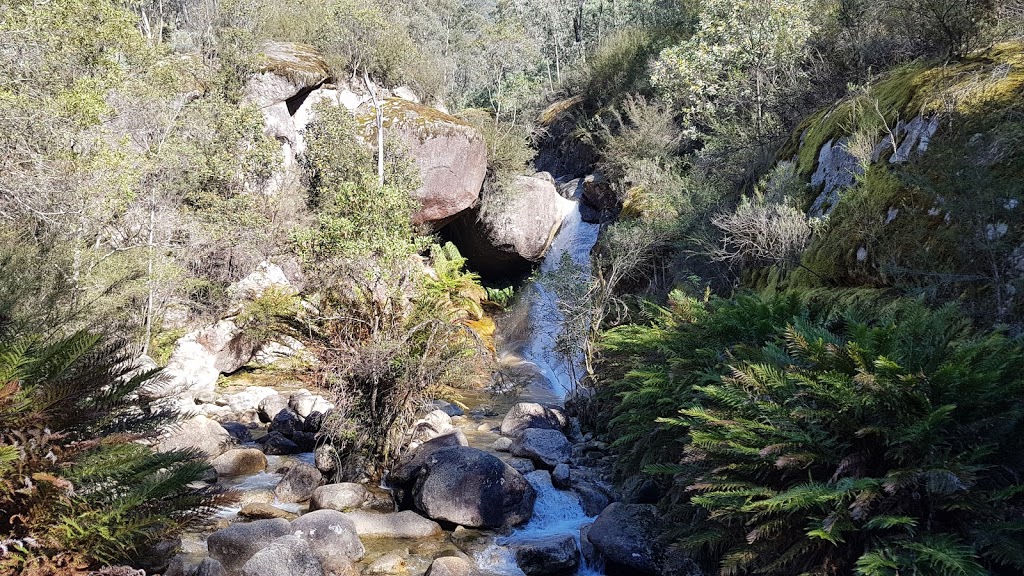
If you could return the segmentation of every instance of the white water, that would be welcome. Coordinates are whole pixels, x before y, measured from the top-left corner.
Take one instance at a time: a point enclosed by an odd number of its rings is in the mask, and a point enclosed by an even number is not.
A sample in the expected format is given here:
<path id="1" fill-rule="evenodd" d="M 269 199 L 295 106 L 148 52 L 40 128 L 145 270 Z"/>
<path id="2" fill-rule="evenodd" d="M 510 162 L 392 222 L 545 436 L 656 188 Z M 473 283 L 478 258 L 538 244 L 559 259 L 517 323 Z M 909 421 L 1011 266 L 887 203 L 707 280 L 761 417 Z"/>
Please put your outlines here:
<path id="1" fill-rule="evenodd" d="M 561 308 L 570 304 L 569 299 L 583 296 L 591 269 L 590 252 L 597 241 L 600 225 L 583 223 L 577 202 L 560 198 L 564 216 L 561 226 L 540 268 L 539 280 L 533 283 L 534 294 L 530 311 L 530 338 L 523 350 L 523 360 L 534 364 L 550 383 L 553 393 L 562 401 L 583 374 L 584 355 L 583 344 L 590 316 L 584 314 L 570 319 L 575 324 L 573 332 L 565 332 L 566 319 Z M 559 342 L 559 335 L 568 335 L 570 342 Z M 557 290 L 552 284 L 558 284 Z"/>
<path id="2" fill-rule="evenodd" d="M 577 202 L 560 198 L 564 217 L 561 226 L 540 268 L 540 276 L 531 288 L 534 292 L 529 315 L 530 337 L 522 351 L 523 360 L 536 366 L 552 386 L 551 392 L 561 401 L 576 384 L 584 368 L 583 341 L 571 342 L 569 346 L 559 342 L 567 320 L 563 313 L 566 303 L 562 298 L 581 296 L 586 287 L 591 271 L 590 253 L 598 238 L 599 226 L 583 222 Z M 580 528 L 595 519 L 586 515 L 577 496 L 571 492 L 553 488 L 549 473 L 533 472 L 525 476 L 537 492 L 534 514 L 529 522 L 508 536 L 497 538 L 491 546 L 476 555 L 477 565 L 485 571 L 506 576 L 523 576 L 514 559 L 514 544 L 548 536 L 572 534 L 579 548 Z M 582 555 L 578 576 L 601 576 L 601 567 L 589 567 Z M 567 333 L 584 338 L 589 327 L 585 325 Z M 556 273 L 564 280 L 567 270 L 570 274 L 568 282 L 547 282 Z M 574 323 L 590 316 L 572 317 Z M 562 350 L 572 350 L 568 354 L 559 351 L 560 343 Z M 560 284 L 558 290 L 551 284 Z"/>

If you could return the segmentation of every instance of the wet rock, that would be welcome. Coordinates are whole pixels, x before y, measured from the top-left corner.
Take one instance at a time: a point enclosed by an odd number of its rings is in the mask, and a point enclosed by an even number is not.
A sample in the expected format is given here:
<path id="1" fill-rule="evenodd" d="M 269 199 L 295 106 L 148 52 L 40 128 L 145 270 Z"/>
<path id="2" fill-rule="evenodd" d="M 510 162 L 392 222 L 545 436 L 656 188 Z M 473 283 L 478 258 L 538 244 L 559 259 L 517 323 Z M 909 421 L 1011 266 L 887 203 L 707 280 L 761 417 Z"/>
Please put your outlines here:
<path id="1" fill-rule="evenodd" d="M 317 558 L 326 564 L 331 563 L 334 557 L 338 556 L 353 561 L 359 561 L 365 554 L 365 549 L 357 534 L 355 526 L 351 520 L 343 513 L 332 510 L 319 510 L 302 515 L 291 522 L 291 532 L 308 542 Z"/>
<path id="2" fill-rule="evenodd" d="M 272 422 L 279 412 L 288 408 L 289 400 L 281 394 L 274 394 L 261 400 L 257 409 L 258 416 L 261 422 L 268 423 Z"/>
<path id="3" fill-rule="evenodd" d="M 589 483 L 581 482 L 576 482 L 572 489 L 578 496 L 582 506 L 586 515 L 591 517 L 599 515 L 611 502 L 611 498 L 601 490 Z"/>
<path id="4" fill-rule="evenodd" d="M 302 449 L 294 442 L 278 432 L 271 432 L 264 437 L 262 443 L 262 448 L 266 455 L 292 455 L 301 453 Z"/>
<path id="5" fill-rule="evenodd" d="M 339 511 L 345 511 L 361 507 L 367 498 L 367 491 L 364 486 L 354 483 L 337 483 L 317 487 L 313 492 L 310 499 L 310 510 L 327 509 Z"/>
<path id="6" fill-rule="evenodd" d="M 253 441 L 252 440 L 250 431 L 244 424 L 237 422 L 222 422 L 221 425 L 234 439 L 239 444 Z"/>
<path id="7" fill-rule="evenodd" d="M 269 432 L 277 432 L 287 437 L 291 437 L 303 430 L 303 424 L 301 419 L 297 413 L 289 409 L 284 409 L 277 413 L 270 425 Z"/>
<path id="8" fill-rule="evenodd" d="M 571 482 L 571 471 L 568 465 L 564 463 L 558 463 L 555 467 L 552 473 L 552 482 L 555 487 L 561 489 L 569 489 Z"/>
<path id="9" fill-rule="evenodd" d="M 213 460 L 211 464 L 220 476 L 237 476 L 254 474 L 267 469 L 267 458 L 261 450 L 250 448 L 230 449 Z"/>
<path id="10" fill-rule="evenodd" d="M 241 517 L 249 519 L 269 519 L 280 518 L 290 520 L 296 517 L 296 514 L 273 506 L 265 503 L 248 503 L 243 506 L 238 514 Z"/>
<path id="11" fill-rule="evenodd" d="M 408 553 L 404 553 L 397 551 L 392 551 L 381 556 L 372 562 L 364 569 L 363 574 L 386 575 L 402 576 L 408 574 L 409 570 L 407 561 Z"/>
<path id="12" fill-rule="evenodd" d="M 434 400 L 427 403 L 424 408 L 428 412 L 436 410 L 440 410 L 447 414 L 449 417 L 464 416 L 464 411 L 456 405 L 446 401 L 440 400 Z"/>
<path id="13" fill-rule="evenodd" d="M 524 475 L 534 472 L 536 467 L 531 460 L 524 458 L 510 458 L 507 463 L 515 470 Z"/>
<path id="14" fill-rule="evenodd" d="M 324 572 L 309 543 L 299 537 L 288 535 L 276 539 L 266 547 L 256 552 L 244 565 L 241 570 L 241 576 L 324 576 Z"/>
<path id="15" fill-rule="evenodd" d="M 530 428 L 523 431 L 514 441 L 510 451 L 513 456 L 529 458 L 538 468 L 553 469 L 560 463 L 567 462 L 573 453 L 567 438 L 560 431 L 552 429 L 540 429 Z"/>
<path id="16" fill-rule="evenodd" d="M 437 523 L 421 516 L 413 511 L 408 510 L 400 512 L 384 513 L 365 511 L 353 511 L 345 514 L 352 521 L 359 536 L 365 538 L 416 539 L 434 537 L 442 535 L 442 529 Z"/>
<path id="17" fill-rule="evenodd" d="M 277 498 L 280 502 L 289 503 L 303 502 L 309 499 L 322 480 L 322 474 L 313 466 L 302 463 L 297 463 L 288 470 L 278 484 L 274 491 Z"/>
<path id="18" fill-rule="evenodd" d="M 419 470 L 412 492 L 416 507 L 432 519 L 466 526 L 495 528 L 522 524 L 532 516 L 536 492 L 521 474 L 497 458 L 478 449 L 460 446 L 440 449 L 426 458 Z"/>
<path id="19" fill-rule="evenodd" d="M 204 416 L 195 416 L 169 428 L 163 436 L 157 441 L 157 449 L 162 452 L 181 450 L 199 449 L 210 458 L 216 458 L 234 444 L 233 438 L 219 423 Z"/>
<path id="20" fill-rule="evenodd" d="M 499 438 L 493 443 L 492 448 L 493 450 L 501 452 L 510 452 L 513 442 L 512 438 L 504 437 Z"/>
<path id="21" fill-rule="evenodd" d="M 635 504 L 613 503 L 600 514 L 589 531 L 588 538 L 596 550 L 606 561 L 607 574 L 658 574 L 658 567 L 657 561 L 663 552 L 657 540 L 662 530 L 657 508 L 649 504 Z"/>
<path id="22" fill-rule="evenodd" d="M 528 576 L 562 576 L 576 573 L 580 562 L 580 557 L 574 536 L 569 534 L 538 538 L 516 543 L 514 553 L 519 568 Z"/>
<path id="23" fill-rule="evenodd" d="M 475 566 L 467 560 L 452 556 L 436 558 L 431 564 L 425 576 L 477 576 L 478 572 Z"/>
<path id="24" fill-rule="evenodd" d="M 593 524 L 594 523 L 587 523 L 580 527 L 580 540 L 579 538 L 581 556 L 584 562 L 591 566 L 597 565 L 599 560 L 595 549 L 593 545 L 589 540 L 589 531 Z"/>
<path id="25" fill-rule="evenodd" d="M 537 403 L 518 403 L 511 408 L 501 423 L 500 431 L 502 435 L 513 437 L 517 436 L 527 429 L 543 429 L 564 430 L 568 424 L 568 419 L 563 411 L 558 408 L 547 407 Z"/>
<path id="26" fill-rule="evenodd" d="M 207 544 L 210 556 L 221 563 L 228 572 L 238 572 L 242 567 L 256 552 L 270 544 L 274 539 L 291 533 L 291 528 L 288 521 L 281 519 L 261 520 L 248 523 L 235 524 L 215 532 L 208 537 Z"/>

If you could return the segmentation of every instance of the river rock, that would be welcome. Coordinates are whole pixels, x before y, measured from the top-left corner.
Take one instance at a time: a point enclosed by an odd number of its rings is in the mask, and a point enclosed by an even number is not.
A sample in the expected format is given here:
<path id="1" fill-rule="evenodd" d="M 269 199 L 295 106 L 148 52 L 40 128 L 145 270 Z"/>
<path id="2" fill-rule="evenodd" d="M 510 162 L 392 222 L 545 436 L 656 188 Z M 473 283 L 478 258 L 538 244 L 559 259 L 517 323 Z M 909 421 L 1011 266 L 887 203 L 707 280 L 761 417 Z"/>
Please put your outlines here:
<path id="1" fill-rule="evenodd" d="M 454 242 L 473 267 L 486 277 L 514 276 L 529 270 L 531 266 L 542 260 L 560 226 L 565 214 L 576 208 L 576 203 L 561 197 L 553 184 L 546 179 L 528 176 L 519 176 L 512 181 L 499 198 L 486 201 L 486 209 L 470 211 L 453 222 L 449 229 Z"/>
<path id="2" fill-rule="evenodd" d="M 382 575 L 401 576 L 409 573 L 407 560 L 408 556 L 407 550 L 404 554 L 398 551 L 391 551 L 379 557 L 372 562 L 364 569 L 363 574 L 372 575 Z"/>
<path id="3" fill-rule="evenodd" d="M 276 539 L 266 547 L 256 552 L 244 565 L 241 570 L 241 576 L 324 576 L 324 572 L 309 543 L 297 536 L 287 535 Z"/>
<path id="4" fill-rule="evenodd" d="M 301 453 L 302 449 L 294 442 L 278 432 L 271 432 L 261 439 L 262 448 L 265 453 L 269 455 L 292 455 Z"/>
<path id="5" fill-rule="evenodd" d="M 319 433 L 326 419 L 326 414 L 315 410 L 306 416 L 303 422 L 303 432 L 314 434 Z"/>
<path id="6" fill-rule="evenodd" d="M 292 437 L 297 433 L 303 431 L 303 424 L 301 419 L 298 414 L 289 408 L 282 410 L 276 414 L 271 423 L 269 429 L 270 432 L 278 432 L 288 437 Z"/>
<path id="7" fill-rule="evenodd" d="M 590 483 L 581 481 L 575 481 L 572 490 L 577 494 L 586 515 L 591 517 L 599 515 L 612 501 L 606 493 Z"/>
<path id="8" fill-rule="evenodd" d="M 424 409 L 428 412 L 436 410 L 441 410 L 451 417 L 462 416 L 465 414 L 462 408 L 449 402 L 442 400 L 432 400 L 425 404 Z"/>
<path id="9" fill-rule="evenodd" d="M 426 576 L 477 576 L 479 573 L 474 565 L 468 561 L 458 557 L 452 556 L 447 556 L 434 559 L 425 575 Z"/>
<path id="10" fill-rule="evenodd" d="M 521 474 L 525 475 L 536 471 L 536 467 L 532 461 L 526 458 L 510 458 L 507 463 L 514 469 Z"/>
<path id="11" fill-rule="evenodd" d="M 331 563 L 334 556 L 340 556 L 352 561 L 358 561 L 366 554 L 362 543 L 357 534 L 354 523 L 343 513 L 332 510 L 317 510 L 303 515 L 292 521 L 291 526 L 292 533 L 307 541 L 318 558 L 326 564 Z"/>
<path id="12" fill-rule="evenodd" d="M 230 434 L 217 422 L 202 415 L 198 415 L 172 426 L 159 439 L 157 443 L 157 449 L 161 452 L 196 449 L 201 451 L 210 458 L 214 458 L 225 452 L 235 442 Z"/>
<path id="13" fill-rule="evenodd" d="M 513 442 L 512 438 L 505 437 L 501 437 L 496 440 L 492 445 L 492 449 L 499 452 L 510 452 Z"/>
<path id="14" fill-rule="evenodd" d="M 255 503 L 264 504 L 272 504 L 276 498 L 272 490 L 266 489 L 258 489 L 256 490 L 244 490 L 239 493 L 239 500 L 238 504 L 242 506 Z"/>
<path id="15" fill-rule="evenodd" d="M 238 514 L 241 517 L 251 519 L 269 519 L 280 518 L 290 520 L 296 517 L 296 514 L 265 503 L 248 503 L 243 506 Z"/>
<path id="16" fill-rule="evenodd" d="M 418 472 L 412 492 L 416 507 L 432 519 L 472 527 L 496 528 L 521 524 L 532 516 L 536 492 L 522 475 L 496 457 L 474 448 L 458 446 L 437 450 L 425 459 Z"/>
<path id="17" fill-rule="evenodd" d="M 386 100 L 382 105 L 384 122 L 390 132 L 401 140 L 419 170 L 421 186 L 410 195 L 421 205 L 412 218 L 413 224 L 428 224 L 438 229 L 455 216 L 476 204 L 487 170 L 487 158 L 486 145 L 481 134 L 465 121 L 432 108 L 395 98 Z M 365 128 L 364 133 L 370 138 L 374 133 L 372 111 L 359 117 Z"/>
<path id="18" fill-rule="evenodd" d="M 527 429 L 543 429 L 564 430 L 568 424 L 568 418 L 560 408 L 547 407 L 537 403 L 518 403 L 509 410 L 501 424 L 500 431 L 502 435 L 515 437 Z"/>
<path id="19" fill-rule="evenodd" d="M 339 511 L 345 511 L 358 508 L 366 501 L 368 493 L 365 487 L 356 483 L 337 483 L 317 487 L 313 492 L 310 499 L 310 510 L 327 509 Z"/>
<path id="20" fill-rule="evenodd" d="M 442 529 L 438 523 L 423 517 L 411 510 L 387 513 L 364 511 L 353 511 L 345 514 L 352 521 L 359 536 L 363 538 L 418 539 L 433 537 L 442 535 Z"/>
<path id="21" fill-rule="evenodd" d="M 250 442 L 252 441 L 251 432 L 245 425 L 239 422 L 221 422 L 221 426 L 229 433 L 236 442 L 240 444 Z"/>
<path id="22" fill-rule="evenodd" d="M 184 554 L 177 554 L 170 562 L 163 576 L 226 576 L 227 573 L 221 563 L 212 558 L 206 557 L 197 563 Z"/>
<path id="23" fill-rule="evenodd" d="M 571 484 L 571 470 L 567 464 L 563 463 L 559 463 L 554 468 L 552 472 L 552 482 L 555 487 L 561 489 L 568 489 Z"/>
<path id="24" fill-rule="evenodd" d="M 428 440 L 404 455 L 392 471 L 391 480 L 397 484 L 406 484 L 415 479 L 424 463 L 433 453 L 444 448 L 463 446 L 468 446 L 468 441 L 461 429 Z"/>
<path id="25" fill-rule="evenodd" d="M 322 480 L 322 475 L 316 467 L 303 463 L 296 463 L 283 476 L 274 491 L 277 498 L 280 502 L 289 503 L 303 502 L 309 499 Z"/>
<path id="26" fill-rule="evenodd" d="M 574 535 L 566 534 L 533 539 L 523 542 L 517 542 L 514 547 L 516 562 L 520 569 L 528 576 L 565 576 L 576 573 L 580 562 L 580 556 Z"/>
<path id="27" fill-rule="evenodd" d="M 559 463 L 567 462 L 573 453 L 567 438 L 559 430 L 530 428 L 525 430 L 516 438 L 511 447 L 510 451 L 513 456 L 529 458 L 538 468 L 544 468 L 550 470 L 554 469 Z"/>
<path id="28" fill-rule="evenodd" d="M 302 419 L 306 418 L 314 411 L 324 413 L 334 408 L 334 404 L 319 395 L 315 395 L 304 389 L 296 392 L 291 395 L 288 406 L 293 411 Z"/>
<path id="29" fill-rule="evenodd" d="M 272 422 L 277 415 L 283 410 L 287 410 L 289 403 L 289 399 L 280 394 L 273 394 L 263 399 L 259 402 L 257 411 L 260 421 L 266 423 Z"/>
<path id="30" fill-rule="evenodd" d="M 317 468 L 326 475 L 328 475 L 337 469 L 340 457 L 332 444 L 325 443 L 316 447 L 314 451 L 314 461 Z"/>
<path id="31" fill-rule="evenodd" d="M 254 474 L 267 469 L 267 458 L 261 450 L 249 448 L 241 448 L 229 450 L 214 459 L 211 464 L 220 476 L 237 476 Z"/>
<path id="32" fill-rule="evenodd" d="M 235 573 L 259 550 L 269 545 L 272 540 L 290 533 L 291 529 L 289 522 L 282 519 L 272 519 L 236 524 L 217 531 L 210 535 L 207 540 L 207 545 L 210 556 L 221 563 L 228 572 Z"/>
<path id="33" fill-rule="evenodd" d="M 663 551 L 657 540 L 663 530 L 656 506 L 649 504 L 634 504 L 612 503 L 600 514 L 589 531 L 588 538 L 598 553 L 607 561 L 607 574 L 658 574 L 658 561 Z"/>

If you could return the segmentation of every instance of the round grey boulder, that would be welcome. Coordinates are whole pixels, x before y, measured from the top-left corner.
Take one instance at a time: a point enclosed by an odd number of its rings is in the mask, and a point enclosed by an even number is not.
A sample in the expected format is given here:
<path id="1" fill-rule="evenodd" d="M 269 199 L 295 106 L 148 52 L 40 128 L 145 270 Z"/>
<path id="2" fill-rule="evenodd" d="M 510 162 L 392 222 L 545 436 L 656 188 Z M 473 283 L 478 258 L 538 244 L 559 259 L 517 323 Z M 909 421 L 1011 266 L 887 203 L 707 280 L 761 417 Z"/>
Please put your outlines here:
<path id="1" fill-rule="evenodd" d="M 516 543 L 514 551 L 517 565 L 528 576 L 567 576 L 571 574 L 576 574 L 580 563 L 580 554 L 577 548 L 575 537 L 571 534 L 564 534 L 533 539 L 523 542 Z"/>
<path id="2" fill-rule="evenodd" d="M 656 506 L 649 504 L 626 504 L 617 502 L 606 507 L 590 528 L 587 537 L 599 555 L 605 559 L 608 574 L 658 574 L 659 569 L 658 562 L 663 553 L 662 548 L 657 539 L 663 530 Z"/>
<path id="3" fill-rule="evenodd" d="M 343 513 L 332 510 L 319 510 L 302 515 L 291 522 L 292 533 L 306 541 L 312 549 L 314 553 L 325 565 L 333 562 L 335 557 L 342 557 L 351 561 L 359 561 L 365 554 L 365 549 L 357 534 L 354 523 Z"/>
<path id="4" fill-rule="evenodd" d="M 522 524 L 532 516 L 536 492 L 520 473 L 494 456 L 474 448 L 458 446 L 438 450 L 425 459 L 416 478 L 412 493 L 415 505 L 431 519 L 470 527 L 495 528 Z"/>
<path id="5" fill-rule="evenodd" d="M 541 429 L 531 428 L 523 431 L 515 440 L 510 449 L 511 455 L 530 459 L 537 467 L 552 470 L 560 463 L 567 462 L 572 455 L 572 448 L 567 438 L 560 431 L 552 429 Z"/>
<path id="6" fill-rule="evenodd" d="M 279 538 L 270 543 L 267 547 L 255 553 L 244 565 L 241 570 L 241 576 L 324 576 L 324 572 L 319 561 L 308 543 L 297 536 L 287 535 Z"/>
<path id="7" fill-rule="evenodd" d="M 285 503 L 293 503 L 302 502 L 310 499 L 314 491 L 322 481 L 322 475 L 316 467 L 303 463 L 297 463 L 287 471 L 278 484 L 274 492 L 279 501 Z"/>
<path id="8" fill-rule="evenodd" d="M 313 492 L 310 499 L 310 510 L 327 509 L 345 511 L 358 508 L 366 501 L 368 493 L 365 487 L 356 483 L 337 483 L 317 487 Z"/>
<path id="9" fill-rule="evenodd" d="M 502 435 L 515 437 L 528 428 L 563 430 L 568 424 L 568 419 L 563 411 L 559 408 L 547 407 L 537 403 L 518 403 L 508 411 L 501 424 L 500 431 Z"/>
<path id="10" fill-rule="evenodd" d="M 270 519 L 232 525 L 215 532 L 208 537 L 207 544 L 210 557 L 220 562 L 228 572 L 235 573 L 242 569 L 243 565 L 258 551 L 267 546 L 277 538 L 288 534 L 292 531 L 289 522 L 282 519 Z"/>

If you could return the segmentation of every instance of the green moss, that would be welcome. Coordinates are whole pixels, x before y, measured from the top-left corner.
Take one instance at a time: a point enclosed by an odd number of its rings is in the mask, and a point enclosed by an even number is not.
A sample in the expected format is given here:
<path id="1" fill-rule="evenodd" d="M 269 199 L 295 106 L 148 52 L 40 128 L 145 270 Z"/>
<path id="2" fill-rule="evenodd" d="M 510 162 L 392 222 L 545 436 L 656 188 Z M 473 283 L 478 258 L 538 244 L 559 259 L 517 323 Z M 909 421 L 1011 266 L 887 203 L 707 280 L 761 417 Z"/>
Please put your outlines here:
<path id="1" fill-rule="evenodd" d="M 382 103 L 384 131 L 395 129 L 411 129 L 419 136 L 421 143 L 432 138 L 462 136 L 471 141 L 482 140 L 482 136 L 467 121 L 433 108 L 397 98 L 389 98 Z M 358 114 L 356 120 L 364 137 L 369 138 L 375 134 L 375 115 L 371 109 L 366 113 Z"/>
<path id="2" fill-rule="evenodd" d="M 320 83 L 330 77 L 330 69 L 323 55 L 314 47 L 309 45 L 296 43 L 274 42 L 263 45 L 263 55 L 260 69 L 265 72 L 269 72 L 282 76 L 299 85 L 310 86 Z"/>

